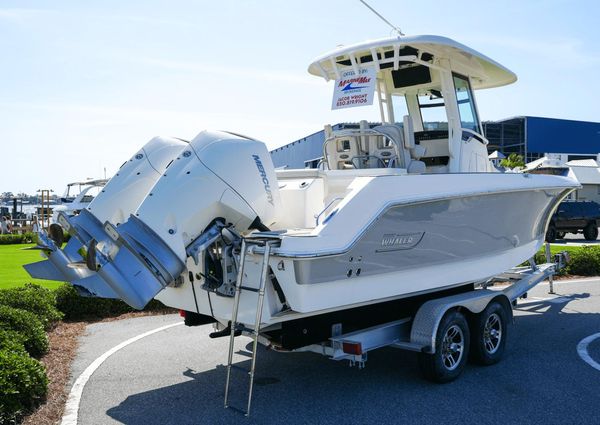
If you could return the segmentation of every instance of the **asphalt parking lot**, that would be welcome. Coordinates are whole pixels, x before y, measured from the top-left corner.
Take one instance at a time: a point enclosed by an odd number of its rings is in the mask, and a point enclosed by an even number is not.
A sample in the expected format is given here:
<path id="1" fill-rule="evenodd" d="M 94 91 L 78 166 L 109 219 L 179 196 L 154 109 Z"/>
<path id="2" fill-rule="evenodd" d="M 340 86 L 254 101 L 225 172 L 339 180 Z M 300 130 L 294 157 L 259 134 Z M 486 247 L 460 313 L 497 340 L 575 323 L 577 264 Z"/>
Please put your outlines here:
<path id="1" fill-rule="evenodd" d="M 585 240 L 583 234 L 579 234 L 567 233 L 564 238 L 556 240 L 552 245 L 573 246 L 600 245 L 600 240 L 589 241 Z"/>
<path id="2" fill-rule="evenodd" d="M 510 328 L 506 355 L 501 363 L 490 367 L 468 366 L 460 380 L 443 385 L 429 383 L 420 378 L 416 354 L 388 348 L 370 353 L 365 369 L 350 368 L 347 362 L 336 362 L 312 353 L 283 354 L 260 349 L 252 414 L 249 419 L 223 407 L 228 338 L 208 339 L 211 326 L 193 327 L 175 326 L 138 340 L 116 352 L 97 368 L 84 387 L 79 407 L 78 424 L 142 424 L 319 423 L 504 424 L 521 423 L 544 424 L 600 424 L 600 371 L 583 361 L 576 348 L 581 339 L 600 332 L 600 278 L 585 281 L 559 282 L 556 286 L 557 295 L 547 295 L 548 286 L 543 284 L 534 289 L 515 311 L 515 325 Z M 183 320 L 175 315 L 140 318 L 90 325 L 81 341 L 79 352 L 73 367 L 73 380 L 101 354 L 125 340 L 141 333 Z M 249 338 L 239 337 L 236 343 L 236 362 L 248 365 Z M 590 342 L 586 351 L 592 362 L 600 363 L 600 338 Z M 233 383 L 233 394 L 245 394 L 246 378 Z"/>

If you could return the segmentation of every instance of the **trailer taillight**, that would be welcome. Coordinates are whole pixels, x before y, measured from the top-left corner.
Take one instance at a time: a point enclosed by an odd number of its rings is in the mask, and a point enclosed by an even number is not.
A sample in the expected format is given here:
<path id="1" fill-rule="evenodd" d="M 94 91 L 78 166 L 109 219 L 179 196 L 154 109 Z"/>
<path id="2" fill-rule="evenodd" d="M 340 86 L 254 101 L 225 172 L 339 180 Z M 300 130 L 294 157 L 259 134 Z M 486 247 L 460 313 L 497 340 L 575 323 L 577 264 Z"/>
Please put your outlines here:
<path id="1" fill-rule="evenodd" d="M 186 311 L 184 310 L 179 310 L 179 313 L 180 317 L 185 318 L 186 316 Z"/>
<path id="2" fill-rule="evenodd" d="M 362 346 L 360 342 L 343 342 L 342 345 L 343 352 L 347 354 L 356 355 L 362 355 Z"/>

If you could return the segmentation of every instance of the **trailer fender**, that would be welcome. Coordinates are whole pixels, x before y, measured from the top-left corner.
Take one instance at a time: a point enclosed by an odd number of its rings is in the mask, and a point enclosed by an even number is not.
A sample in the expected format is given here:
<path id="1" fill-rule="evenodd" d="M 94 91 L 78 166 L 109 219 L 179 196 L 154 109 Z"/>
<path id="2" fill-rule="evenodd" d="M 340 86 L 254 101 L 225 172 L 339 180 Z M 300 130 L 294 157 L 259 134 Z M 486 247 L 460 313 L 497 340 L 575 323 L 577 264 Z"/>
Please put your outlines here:
<path id="1" fill-rule="evenodd" d="M 421 306 L 414 317 L 410 338 L 411 345 L 422 347 L 420 351 L 430 354 L 434 353 L 436 349 L 436 335 L 438 330 L 439 324 L 446 313 L 451 310 L 459 308 L 463 308 L 474 314 L 481 313 L 492 300 L 500 302 L 506 309 L 512 319 L 512 311 L 508 297 L 501 292 L 483 289 L 428 301 Z"/>

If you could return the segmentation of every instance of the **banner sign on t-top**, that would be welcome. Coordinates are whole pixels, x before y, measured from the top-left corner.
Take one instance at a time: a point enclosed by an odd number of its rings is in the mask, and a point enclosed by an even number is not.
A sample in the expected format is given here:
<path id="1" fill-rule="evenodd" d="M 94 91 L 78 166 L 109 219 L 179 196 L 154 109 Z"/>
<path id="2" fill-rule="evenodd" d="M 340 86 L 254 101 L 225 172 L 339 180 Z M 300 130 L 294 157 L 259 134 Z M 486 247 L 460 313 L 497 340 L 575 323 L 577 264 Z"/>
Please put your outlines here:
<path id="1" fill-rule="evenodd" d="M 360 106 L 373 105 L 376 77 L 376 72 L 374 68 L 360 69 L 358 76 L 354 70 L 343 71 L 340 76 L 341 78 L 336 80 L 334 89 L 332 105 L 332 110 Z"/>

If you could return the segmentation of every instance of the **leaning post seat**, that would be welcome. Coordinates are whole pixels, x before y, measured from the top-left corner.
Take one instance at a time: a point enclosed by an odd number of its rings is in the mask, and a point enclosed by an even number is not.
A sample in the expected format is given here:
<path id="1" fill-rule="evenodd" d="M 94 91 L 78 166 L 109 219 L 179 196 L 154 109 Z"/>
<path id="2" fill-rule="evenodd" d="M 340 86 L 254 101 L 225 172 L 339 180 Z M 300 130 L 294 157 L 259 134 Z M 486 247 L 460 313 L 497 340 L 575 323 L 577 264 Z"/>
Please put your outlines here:
<path id="1" fill-rule="evenodd" d="M 326 126 L 326 139 L 324 145 L 324 156 L 330 170 L 388 168 L 407 168 L 411 161 L 410 152 L 404 147 L 403 133 L 401 127 L 387 124 L 378 126 L 372 129 L 368 128 L 361 122 L 361 129 L 331 131 L 329 126 Z"/>

